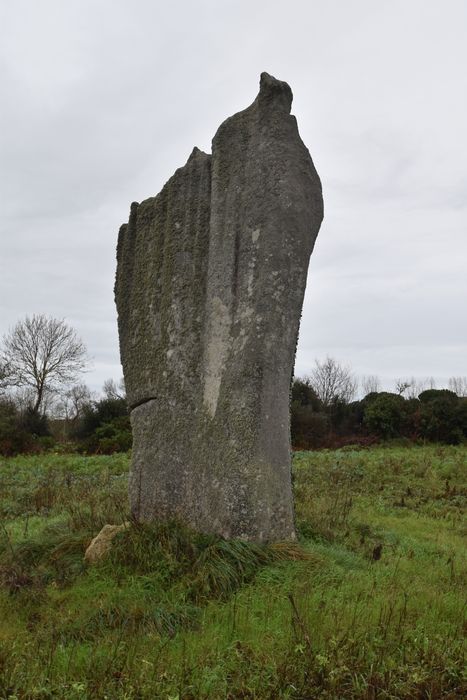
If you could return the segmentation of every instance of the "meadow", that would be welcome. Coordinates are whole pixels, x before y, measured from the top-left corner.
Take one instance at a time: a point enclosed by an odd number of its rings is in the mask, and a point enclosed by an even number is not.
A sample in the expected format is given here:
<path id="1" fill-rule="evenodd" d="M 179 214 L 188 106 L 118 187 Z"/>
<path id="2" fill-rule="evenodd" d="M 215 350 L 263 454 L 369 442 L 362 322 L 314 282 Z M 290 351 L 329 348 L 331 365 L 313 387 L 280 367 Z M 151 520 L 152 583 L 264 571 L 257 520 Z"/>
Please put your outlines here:
<path id="1" fill-rule="evenodd" d="M 110 557 L 91 567 L 82 562 L 86 545 L 105 523 L 120 523 L 128 518 L 126 489 L 129 455 L 93 456 L 50 454 L 0 460 L 0 699 L 29 700 L 99 698 L 113 700 L 235 698 L 449 699 L 467 696 L 464 659 L 466 559 L 465 555 L 467 446 L 431 446 L 421 447 L 372 447 L 295 453 L 293 470 L 298 542 L 262 546 L 193 533 L 176 523 L 133 526 L 117 536 Z"/>

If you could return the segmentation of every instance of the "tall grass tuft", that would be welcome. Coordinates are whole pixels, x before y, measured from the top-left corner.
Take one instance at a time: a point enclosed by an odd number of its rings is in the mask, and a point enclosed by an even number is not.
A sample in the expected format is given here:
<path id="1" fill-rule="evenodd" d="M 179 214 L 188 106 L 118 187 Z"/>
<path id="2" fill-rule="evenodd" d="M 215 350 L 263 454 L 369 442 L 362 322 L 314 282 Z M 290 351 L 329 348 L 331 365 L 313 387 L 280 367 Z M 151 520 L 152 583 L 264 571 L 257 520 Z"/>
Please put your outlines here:
<path id="1" fill-rule="evenodd" d="M 272 545 L 260 544 L 238 540 L 226 540 L 216 535 L 197 533 L 173 521 L 168 523 L 136 524 L 118 535 L 107 566 L 115 569 L 122 568 L 141 574 L 149 574 L 156 575 L 167 583 L 183 579 L 187 596 L 197 602 L 214 598 L 226 599 L 241 586 L 252 581 L 260 568 L 281 560 L 303 560 L 310 557 L 297 543 L 277 543 Z"/>
<path id="2" fill-rule="evenodd" d="M 78 533 L 69 531 L 63 527 L 51 526 L 43 531 L 40 535 L 8 546 L 0 545 L 0 578 L 0 584 L 5 586 L 13 593 L 29 586 L 42 587 L 53 582 L 57 585 L 62 586 L 69 584 L 84 572 L 83 553 L 84 549 L 89 542 L 89 533 L 85 532 Z"/>

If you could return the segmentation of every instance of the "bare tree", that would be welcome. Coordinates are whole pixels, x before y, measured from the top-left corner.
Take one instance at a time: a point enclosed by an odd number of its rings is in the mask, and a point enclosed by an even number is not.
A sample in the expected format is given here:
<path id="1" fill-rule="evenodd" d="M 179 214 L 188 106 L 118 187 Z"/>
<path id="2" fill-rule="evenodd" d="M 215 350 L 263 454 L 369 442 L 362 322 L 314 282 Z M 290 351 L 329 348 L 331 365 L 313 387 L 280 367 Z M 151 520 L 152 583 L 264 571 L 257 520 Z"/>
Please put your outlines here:
<path id="1" fill-rule="evenodd" d="M 406 391 L 412 386 L 411 380 L 397 379 L 395 382 L 395 392 L 401 396 L 403 396 Z"/>
<path id="2" fill-rule="evenodd" d="M 33 389 L 32 410 L 37 413 L 43 409 L 44 400 L 48 392 L 54 392 L 73 381 L 80 372 L 84 370 L 87 358 L 85 346 L 74 330 L 63 321 L 42 315 L 34 315 L 18 322 L 3 339 L 2 362 L 8 366 L 9 379 L 14 386 Z"/>
<path id="3" fill-rule="evenodd" d="M 117 382 L 113 379 L 108 379 L 104 382 L 103 387 L 103 392 L 106 399 L 126 399 L 126 394 L 125 385 L 123 377 Z"/>
<path id="4" fill-rule="evenodd" d="M 67 392 L 66 395 L 69 402 L 69 407 L 68 418 L 75 421 L 80 419 L 86 406 L 92 403 L 92 394 L 88 386 L 83 383 L 79 383 L 70 388 Z"/>
<path id="5" fill-rule="evenodd" d="M 365 396 L 371 393 L 379 392 L 381 387 L 381 383 L 379 377 L 376 375 L 366 375 L 362 377 L 361 383 L 363 391 Z"/>
<path id="6" fill-rule="evenodd" d="M 73 386 L 62 394 L 55 405 L 55 411 L 57 415 L 67 421 L 75 422 L 79 420 L 83 414 L 84 408 L 93 402 L 93 396 L 88 386 L 82 382 Z"/>
<path id="7" fill-rule="evenodd" d="M 457 377 L 451 377 L 448 383 L 449 389 L 455 393 L 460 397 L 467 397 L 467 377 L 463 376 L 459 376 Z"/>
<path id="8" fill-rule="evenodd" d="M 342 365 L 333 358 L 327 356 L 323 362 L 315 359 L 315 368 L 309 378 L 309 383 L 322 402 L 324 406 L 330 406 L 333 402 L 337 400 L 345 402 L 349 402 L 355 394 L 357 387 L 357 382 L 349 366 Z"/>

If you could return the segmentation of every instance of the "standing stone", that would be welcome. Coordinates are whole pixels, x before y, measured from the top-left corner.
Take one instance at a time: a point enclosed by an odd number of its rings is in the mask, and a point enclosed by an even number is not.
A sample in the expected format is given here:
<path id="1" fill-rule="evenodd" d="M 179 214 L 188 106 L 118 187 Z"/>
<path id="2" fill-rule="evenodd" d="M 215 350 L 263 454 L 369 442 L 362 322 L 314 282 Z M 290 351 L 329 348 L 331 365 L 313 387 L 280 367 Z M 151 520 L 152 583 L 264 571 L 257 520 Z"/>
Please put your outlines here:
<path id="1" fill-rule="evenodd" d="M 195 148 L 185 166 L 177 170 L 158 195 L 132 207 L 128 225 L 121 226 L 117 254 L 116 301 L 119 320 L 120 349 L 134 435 L 129 501 L 134 518 L 142 521 L 175 518 L 200 531 L 259 541 L 290 539 L 295 537 L 292 501 L 289 414 L 289 394 L 309 259 L 323 216 L 321 184 L 308 151 L 299 136 L 295 118 L 290 115 L 292 92 L 288 85 L 263 72 L 258 96 L 250 107 L 224 121 L 213 138 L 212 157 Z"/>

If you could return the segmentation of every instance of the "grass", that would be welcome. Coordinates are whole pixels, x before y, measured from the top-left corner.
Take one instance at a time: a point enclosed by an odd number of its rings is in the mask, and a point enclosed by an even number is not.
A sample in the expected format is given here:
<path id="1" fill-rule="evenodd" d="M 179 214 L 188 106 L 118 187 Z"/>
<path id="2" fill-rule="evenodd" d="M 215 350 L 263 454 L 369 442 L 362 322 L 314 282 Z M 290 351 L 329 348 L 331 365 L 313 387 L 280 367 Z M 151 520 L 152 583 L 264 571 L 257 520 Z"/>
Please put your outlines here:
<path id="1" fill-rule="evenodd" d="M 110 557 L 95 567 L 84 566 L 82 552 L 104 523 L 119 523 L 127 519 L 126 482 L 129 456 L 89 457 L 62 455 L 14 458 L 0 462 L 0 698 L 32 700 L 102 698 L 126 700 L 228 698 L 308 699 L 321 698 L 411 699 L 461 698 L 467 695 L 464 660 L 466 562 L 464 549 L 467 448 L 434 447 L 351 449 L 294 454 L 294 483 L 299 544 L 259 545 L 193 533 L 176 523 L 134 526 L 118 535 Z"/>

